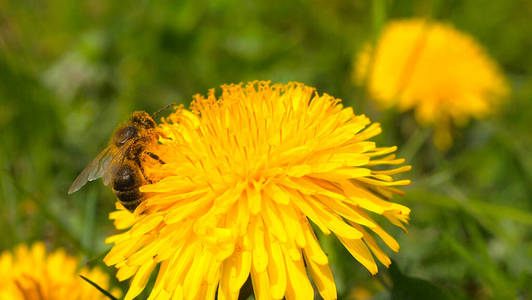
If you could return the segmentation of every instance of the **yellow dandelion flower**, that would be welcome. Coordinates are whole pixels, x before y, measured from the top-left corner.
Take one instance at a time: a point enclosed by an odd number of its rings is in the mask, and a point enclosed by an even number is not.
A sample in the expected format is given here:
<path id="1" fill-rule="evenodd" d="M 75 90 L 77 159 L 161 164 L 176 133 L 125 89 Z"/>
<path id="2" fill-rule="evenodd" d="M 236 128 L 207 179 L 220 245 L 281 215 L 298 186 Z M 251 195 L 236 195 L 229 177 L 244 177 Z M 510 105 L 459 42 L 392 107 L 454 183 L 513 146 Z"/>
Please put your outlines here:
<path id="1" fill-rule="evenodd" d="M 67 299 L 81 300 L 86 299 L 109 299 L 94 287 L 79 277 L 79 273 L 108 291 L 109 286 L 109 276 L 97 268 L 90 269 L 86 268 L 78 269 L 79 260 L 66 254 L 64 250 L 57 250 L 52 253 L 47 253 L 43 243 L 39 242 L 29 248 L 25 245 L 18 245 L 13 252 L 6 251 L 0 254 L 0 300 L 44 300 Z M 113 290 L 112 294 L 117 296 L 121 295 L 118 290 Z"/>
<path id="2" fill-rule="evenodd" d="M 435 128 L 434 140 L 439 149 L 447 149 L 452 144 L 451 125 L 462 126 L 471 118 L 481 118 L 497 110 L 500 100 L 506 97 L 509 91 L 508 85 L 498 66 L 472 37 L 455 29 L 451 25 L 417 19 L 391 21 L 384 29 L 373 51 L 371 46 L 367 45 L 360 53 L 356 61 L 355 76 L 359 83 L 366 81 L 370 95 L 383 109 L 395 106 L 401 111 L 413 109 L 418 122 Z"/>
<path id="3" fill-rule="evenodd" d="M 132 279 L 125 299 L 132 299 L 142 291 L 156 265 L 161 265 L 149 299 L 215 299 L 237 299 L 239 291 L 250 274 L 256 299 L 313 299 L 313 290 L 307 271 L 324 299 L 336 299 L 337 293 L 327 256 L 322 250 L 313 230 L 312 223 L 325 234 L 334 233 L 351 254 L 373 274 L 379 270 L 372 254 L 387 267 L 391 261 L 377 244 L 371 232 L 377 235 L 394 251 L 398 251 L 399 244 L 373 220 L 368 212 L 382 215 L 401 228 L 408 220 L 410 210 L 404 206 L 386 200 L 400 191 L 394 187 L 409 184 L 408 180 L 393 181 L 392 175 L 408 170 L 409 165 L 385 170 L 381 166 L 402 164 L 405 160 L 395 158 L 396 147 L 378 147 L 369 139 L 381 132 L 379 124 L 373 123 L 365 115 L 355 115 L 352 108 L 342 106 L 339 100 L 326 94 L 318 95 L 313 88 L 297 83 L 272 85 L 268 82 L 252 82 L 245 85 L 224 85 L 218 99 L 212 89 L 206 97 L 196 95 L 190 110 L 180 108 L 163 121 L 159 128 L 164 133 L 157 148 L 149 150 L 158 154 L 165 164 L 147 161 L 144 165 L 145 173 L 156 182 L 139 188 L 146 196 L 133 214 L 121 207 L 110 215 L 117 229 L 129 229 L 106 240 L 115 244 L 104 260 L 107 264 L 116 266 L 118 280 Z"/>

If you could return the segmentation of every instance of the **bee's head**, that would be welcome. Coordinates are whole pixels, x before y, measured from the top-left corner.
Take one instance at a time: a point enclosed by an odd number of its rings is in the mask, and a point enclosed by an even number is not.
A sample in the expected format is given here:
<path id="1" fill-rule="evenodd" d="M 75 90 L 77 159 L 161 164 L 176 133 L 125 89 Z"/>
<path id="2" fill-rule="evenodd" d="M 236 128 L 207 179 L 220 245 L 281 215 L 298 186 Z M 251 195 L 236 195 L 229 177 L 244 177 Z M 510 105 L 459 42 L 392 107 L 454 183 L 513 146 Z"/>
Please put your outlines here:
<path id="1" fill-rule="evenodd" d="M 137 125 L 142 128 L 149 129 L 155 128 L 156 124 L 149 114 L 143 111 L 135 111 L 131 117 L 131 122 Z"/>

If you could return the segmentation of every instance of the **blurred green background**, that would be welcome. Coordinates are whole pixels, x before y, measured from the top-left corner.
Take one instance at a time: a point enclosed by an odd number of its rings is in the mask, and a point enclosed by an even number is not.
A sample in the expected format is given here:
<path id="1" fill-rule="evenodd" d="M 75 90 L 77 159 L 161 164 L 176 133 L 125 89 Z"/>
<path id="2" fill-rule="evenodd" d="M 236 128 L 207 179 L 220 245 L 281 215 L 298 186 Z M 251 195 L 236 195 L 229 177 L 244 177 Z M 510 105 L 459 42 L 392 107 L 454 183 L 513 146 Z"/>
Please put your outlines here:
<path id="1" fill-rule="evenodd" d="M 107 143 L 114 128 L 134 110 L 154 111 L 172 102 L 187 104 L 194 93 L 204 93 L 220 84 L 262 79 L 276 82 L 299 81 L 340 98 L 348 105 L 382 123 L 384 133 L 376 139 L 381 145 L 399 145 L 399 152 L 414 168 L 406 176 L 412 180 L 405 197 L 395 199 L 413 209 L 408 235 L 390 228 L 402 247 L 398 255 L 389 251 L 397 266 L 387 271 L 381 264 L 379 276 L 372 276 L 332 238 L 322 238 L 323 246 L 329 254 L 341 299 L 426 299 L 428 294 L 437 299 L 532 299 L 532 83 L 532 2 L 528 0 L 488 1 L 483 0 L 417 1 L 352 0 L 308 1 L 136 1 L 0 0 L 0 236 L 0 250 L 6 250 L 19 243 L 43 240 L 52 248 L 65 247 L 89 264 L 101 264 L 101 256 L 111 247 L 102 241 L 115 231 L 107 215 L 114 207 L 114 194 L 98 181 L 69 197 L 66 191 L 77 174 Z M 429 129 L 418 128 L 411 116 L 377 111 L 362 88 L 354 86 L 351 78 L 353 58 L 364 42 L 374 40 L 388 19 L 423 17 L 450 22 L 459 29 L 474 36 L 500 64 L 511 84 L 512 96 L 497 117 L 473 122 L 456 133 L 456 142 L 448 153 L 441 153 L 433 146 Z"/>

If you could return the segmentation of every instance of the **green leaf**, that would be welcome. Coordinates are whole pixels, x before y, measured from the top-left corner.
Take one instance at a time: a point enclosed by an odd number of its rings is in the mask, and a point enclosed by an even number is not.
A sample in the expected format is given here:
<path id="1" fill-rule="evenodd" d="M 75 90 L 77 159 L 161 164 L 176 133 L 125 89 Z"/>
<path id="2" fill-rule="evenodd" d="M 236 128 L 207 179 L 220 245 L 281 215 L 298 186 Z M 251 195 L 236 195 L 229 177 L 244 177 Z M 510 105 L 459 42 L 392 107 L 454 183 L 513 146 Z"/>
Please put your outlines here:
<path id="1" fill-rule="evenodd" d="M 104 295 L 110 299 L 113 300 L 118 300 L 117 298 L 112 295 L 112 294 L 101 287 L 96 283 L 86 277 L 82 275 L 79 275 L 81 278 L 93 286 Z"/>
<path id="2" fill-rule="evenodd" d="M 393 261 L 389 268 L 388 272 L 392 280 L 393 284 L 391 292 L 391 298 L 395 300 L 418 299 L 443 300 L 451 299 L 452 298 L 434 284 L 426 280 L 408 276 L 402 273 L 396 263 Z"/>

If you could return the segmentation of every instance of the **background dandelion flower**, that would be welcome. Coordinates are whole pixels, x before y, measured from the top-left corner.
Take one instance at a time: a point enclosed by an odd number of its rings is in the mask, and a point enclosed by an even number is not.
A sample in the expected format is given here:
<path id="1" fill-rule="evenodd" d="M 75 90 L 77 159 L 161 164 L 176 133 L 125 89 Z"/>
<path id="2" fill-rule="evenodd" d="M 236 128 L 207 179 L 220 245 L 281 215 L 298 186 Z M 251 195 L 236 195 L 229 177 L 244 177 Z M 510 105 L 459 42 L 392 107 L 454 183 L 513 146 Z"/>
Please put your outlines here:
<path id="1" fill-rule="evenodd" d="M 455 29 L 451 25 L 417 19 L 410 19 L 390 22 L 384 29 L 373 51 L 371 45 L 366 45 L 357 57 L 355 69 L 356 80 L 360 83 L 366 81 L 372 98 L 383 108 L 395 106 L 401 111 L 413 109 L 418 123 L 435 127 L 434 141 L 440 149 L 447 149 L 452 144 L 451 129 L 452 124 L 462 126 L 471 118 L 481 118 L 497 110 L 500 100 L 508 94 L 508 85 L 498 66 L 472 37 Z"/>
<path id="2" fill-rule="evenodd" d="M 149 299 L 213 299 L 217 290 L 218 299 L 236 299 L 241 287 L 250 274 L 256 299 L 313 299 L 313 289 L 306 270 L 324 299 L 335 299 L 337 294 L 327 255 L 323 252 L 312 228 L 311 222 L 325 234 L 334 233 L 351 254 L 373 274 L 379 271 L 372 254 L 387 267 L 391 261 L 373 239 L 372 232 L 379 236 L 393 251 L 398 251 L 399 244 L 371 218 L 368 212 L 383 215 L 394 224 L 403 228 L 411 212 L 407 207 L 385 200 L 400 191 L 394 187 L 409 184 L 408 180 L 393 181 L 392 175 L 408 170 L 409 165 L 385 170 L 379 166 L 402 164 L 405 160 L 394 158 L 395 147 L 378 147 L 369 139 L 381 132 L 379 124 L 372 124 L 365 115 L 355 115 L 351 107 L 343 107 L 339 100 L 326 94 L 318 95 L 313 88 L 297 83 L 272 85 L 268 82 L 252 82 L 245 85 L 224 85 L 218 99 L 212 89 L 206 98 L 196 95 L 190 110 L 180 108 L 159 125 L 165 136 L 154 151 L 166 164 L 148 161 L 144 163 L 145 173 L 157 183 L 140 187 L 147 197 L 132 214 L 121 207 L 111 214 L 117 228 L 129 230 L 106 239 L 115 245 L 103 261 L 118 268 L 117 276 L 121 281 L 133 277 L 125 299 L 132 299 L 142 291 L 156 265 L 161 265 Z"/>
<path id="3" fill-rule="evenodd" d="M 47 254 L 44 244 L 39 242 L 29 248 L 25 245 L 19 245 L 12 252 L 6 251 L 0 255 L 0 300 L 44 300 L 67 299 L 81 300 L 86 299 L 109 299 L 94 287 L 79 277 L 80 273 L 107 291 L 109 287 L 109 276 L 97 268 L 90 269 L 86 268 L 78 269 L 79 260 L 68 255 L 65 251 L 60 250 Z M 112 290 L 115 297 L 120 295 L 119 290 Z"/>

